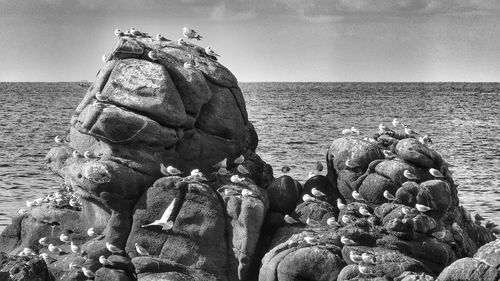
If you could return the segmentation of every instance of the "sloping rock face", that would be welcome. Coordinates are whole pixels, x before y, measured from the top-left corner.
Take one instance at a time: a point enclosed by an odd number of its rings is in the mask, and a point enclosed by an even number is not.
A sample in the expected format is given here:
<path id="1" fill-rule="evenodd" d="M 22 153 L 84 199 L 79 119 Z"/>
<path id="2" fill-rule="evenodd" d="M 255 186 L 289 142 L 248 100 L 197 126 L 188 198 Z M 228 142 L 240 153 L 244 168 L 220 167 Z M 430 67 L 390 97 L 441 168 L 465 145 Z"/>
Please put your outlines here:
<path id="1" fill-rule="evenodd" d="M 255 152 L 258 142 L 257 134 L 248 119 L 243 96 L 234 75 L 198 46 L 144 37 L 121 36 L 114 50 L 106 56 L 106 60 L 71 119 L 70 134 L 46 156 L 48 168 L 65 179 L 60 191 L 75 194 L 80 200 L 78 209 L 68 206 L 52 206 L 44 199 L 32 205 L 30 210 L 17 217 L 0 237 L 0 249 L 14 255 L 28 247 L 39 253 L 47 253 L 50 257 L 49 268 L 57 280 L 86 280 L 85 272 L 94 272 L 96 280 L 160 280 L 166 279 L 179 280 L 241 280 L 246 279 L 269 204 L 265 189 L 273 180 L 272 169 Z M 170 204 L 174 204 L 174 224 L 170 230 L 154 226 L 142 227 L 159 219 Z M 161 171 L 161 165 L 175 167 L 184 172 L 177 176 L 166 177 Z M 227 172 L 221 173 L 213 165 L 227 158 Z M 196 168 L 206 175 L 195 179 L 189 173 Z M 135 248 L 136 243 L 147 249 L 149 255 L 139 254 Z M 100 264 L 99 258 L 109 259 L 112 264 Z M 50 242 L 59 249 L 50 251 L 46 248 Z M 110 252 L 107 243 L 114 245 L 119 251 Z M 241 154 L 245 157 L 243 162 L 233 163 Z M 69 239 L 81 248 L 73 251 Z M 239 175 L 240 179 L 231 181 L 231 175 Z M 69 238 L 64 241 L 59 240 L 61 234 Z M 46 242 L 40 243 L 42 237 Z"/>
<path id="2" fill-rule="evenodd" d="M 316 190 L 304 189 L 306 196 L 296 202 L 295 210 L 288 213 L 287 223 L 275 232 L 268 252 L 263 259 L 259 277 L 259 281 L 290 280 L 433 280 L 449 265 L 461 258 L 473 256 L 480 246 L 496 238 L 489 230 L 473 221 L 468 212 L 459 203 L 456 186 L 444 160 L 428 143 L 417 141 L 418 136 L 399 133 L 389 130 L 377 133 L 372 140 L 349 136 L 334 140 L 327 153 L 328 177 L 330 184 L 318 184 L 318 179 L 310 179 L 304 186 L 315 184 Z M 440 280 L 480 280 L 467 278 L 481 275 L 494 277 L 498 275 L 494 254 L 491 247 L 477 253 L 474 259 L 468 258 L 458 261 L 440 275 Z M 473 268 L 479 263 L 483 264 L 479 273 Z M 459 275 L 454 273 L 456 267 L 462 268 Z M 464 279 L 455 279 L 461 274 L 468 277 Z"/>

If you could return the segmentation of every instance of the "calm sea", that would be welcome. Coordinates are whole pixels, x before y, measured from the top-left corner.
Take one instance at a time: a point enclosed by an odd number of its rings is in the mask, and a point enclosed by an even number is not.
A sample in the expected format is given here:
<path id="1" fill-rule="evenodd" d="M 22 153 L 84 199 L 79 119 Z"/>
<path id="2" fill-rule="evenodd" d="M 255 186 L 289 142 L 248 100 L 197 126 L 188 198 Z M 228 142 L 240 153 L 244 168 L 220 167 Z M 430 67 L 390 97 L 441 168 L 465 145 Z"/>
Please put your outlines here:
<path id="1" fill-rule="evenodd" d="M 280 168 L 286 164 L 292 168 L 290 174 L 303 182 L 314 168 L 316 161 L 324 161 L 326 151 L 333 139 L 341 136 L 340 132 L 346 128 L 357 127 L 363 136 L 371 136 L 382 122 L 389 125 L 394 117 L 410 125 L 418 132 L 429 134 L 434 142 L 434 146 L 453 167 L 455 181 L 459 186 L 460 202 L 473 212 L 477 212 L 500 225 L 500 174 L 498 170 L 500 166 L 500 83 L 259 83 L 240 83 L 246 101 L 249 118 L 253 123 L 259 136 L 258 152 L 265 161 L 272 165 L 276 176 L 281 175 Z M 53 145 L 54 136 L 68 133 L 70 115 L 87 90 L 76 83 L 0 83 L 0 229 L 4 228 L 18 209 L 25 206 L 25 202 L 55 190 L 62 180 L 51 174 L 44 166 L 44 156 Z"/>

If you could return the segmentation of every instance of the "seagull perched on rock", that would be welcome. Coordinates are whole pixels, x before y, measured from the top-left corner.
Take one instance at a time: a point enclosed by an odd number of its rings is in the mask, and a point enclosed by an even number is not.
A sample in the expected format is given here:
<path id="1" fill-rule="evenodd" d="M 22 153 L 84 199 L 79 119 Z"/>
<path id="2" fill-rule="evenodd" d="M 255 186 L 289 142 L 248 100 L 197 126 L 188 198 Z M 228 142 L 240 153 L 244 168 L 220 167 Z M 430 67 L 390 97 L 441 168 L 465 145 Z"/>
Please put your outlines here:
<path id="1" fill-rule="evenodd" d="M 93 227 L 89 228 L 87 231 L 87 235 L 90 237 L 94 237 L 95 235 L 95 231 Z"/>
<path id="2" fill-rule="evenodd" d="M 359 213 L 364 216 L 370 216 L 372 215 L 368 210 L 366 207 L 362 206 L 360 207 L 359 208 Z"/>
<path id="3" fill-rule="evenodd" d="M 160 162 L 160 170 L 164 175 L 169 176 L 173 176 L 178 175 L 182 173 L 181 171 L 172 166 L 165 167 L 162 162 L 161 164 Z"/>
<path id="4" fill-rule="evenodd" d="M 222 168 L 227 168 L 227 158 L 224 158 L 224 159 L 218 162 L 214 165 L 212 166 L 217 169 Z"/>
<path id="5" fill-rule="evenodd" d="M 342 202 L 342 199 L 338 198 L 337 201 L 337 207 L 339 210 L 343 210 L 347 209 L 347 205 Z"/>
<path id="6" fill-rule="evenodd" d="M 81 155 L 78 151 L 74 150 L 72 154 L 72 155 L 74 158 L 78 158 L 82 156 Z"/>
<path id="7" fill-rule="evenodd" d="M 237 183 L 235 184 L 243 182 L 245 179 L 244 177 L 240 177 L 237 175 L 232 175 L 230 179 L 232 183 Z"/>
<path id="8" fill-rule="evenodd" d="M 61 136 L 57 135 L 56 137 L 55 135 L 54 141 L 59 144 L 61 144 L 65 143 L 65 141 Z"/>
<path id="9" fill-rule="evenodd" d="M 350 260 L 356 263 L 359 263 L 363 261 L 361 255 L 358 253 L 354 251 L 350 251 L 349 256 Z"/>
<path id="10" fill-rule="evenodd" d="M 287 215 L 284 216 L 284 221 L 288 224 L 296 224 L 300 222 L 298 221 L 287 214 Z"/>
<path id="11" fill-rule="evenodd" d="M 316 238 L 309 236 L 305 236 L 304 239 L 308 244 L 313 244 L 318 243 L 318 240 Z"/>
<path id="12" fill-rule="evenodd" d="M 179 38 L 177 42 L 178 45 L 181 46 L 192 46 L 192 45 L 188 43 L 181 38 Z"/>
<path id="13" fill-rule="evenodd" d="M 197 68 L 194 66 L 195 65 L 189 62 L 185 62 L 183 66 L 185 69 L 195 70 Z"/>
<path id="14" fill-rule="evenodd" d="M 358 129 L 353 126 L 354 127 L 351 127 L 350 131 L 355 134 L 358 134 L 359 136 L 360 132 L 359 129 Z"/>
<path id="15" fill-rule="evenodd" d="M 345 236 L 341 236 L 341 240 L 340 238 L 342 244 L 347 245 L 352 245 L 357 243 L 354 240 L 350 239 Z"/>
<path id="16" fill-rule="evenodd" d="M 340 226 L 337 222 L 335 218 L 336 217 L 331 217 L 327 219 L 327 225 L 332 226 Z"/>
<path id="17" fill-rule="evenodd" d="M 311 192 L 313 196 L 318 197 L 322 197 L 326 196 L 326 194 L 320 191 L 316 188 L 315 187 L 311 189 Z"/>
<path id="18" fill-rule="evenodd" d="M 379 128 L 380 133 L 381 132 L 384 132 L 390 130 L 387 126 L 382 123 L 381 123 L 378 128 Z"/>
<path id="19" fill-rule="evenodd" d="M 405 170 L 403 173 L 403 174 L 407 179 L 412 180 L 417 180 L 418 178 L 417 176 L 412 173 L 408 170 Z"/>
<path id="20" fill-rule="evenodd" d="M 87 268 L 82 266 L 81 269 L 83 273 L 87 278 L 91 278 L 95 277 L 95 276 L 94 272 Z"/>
<path id="21" fill-rule="evenodd" d="M 245 161 L 245 157 L 242 155 L 241 155 L 235 159 L 234 162 L 236 164 L 241 164 Z"/>
<path id="22" fill-rule="evenodd" d="M 393 159 L 393 158 L 397 157 L 397 154 L 389 150 L 382 150 L 383 154 L 384 154 L 385 158 L 389 159 Z"/>
<path id="23" fill-rule="evenodd" d="M 341 133 L 344 135 L 347 135 L 352 133 L 351 129 L 343 129 Z"/>
<path id="24" fill-rule="evenodd" d="M 247 189 L 242 189 L 241 194 L 243 197 L 248 196 L 252 196 L 253 194 L 253 192 L 251 190 Z"/>
<path id="25" fill-rule="evenodd" d="M 160 59 L 159 58 L 158 54 L 154 51 L 150 51 L 148 52 L 148 56 L 152 61 L 156 61 Z"/>
<path id="26" fill-rule="evenodd" d="M 47 242 L 48 238 L 47 237 L 43 237 L 41 238 L 40 238 L 38 242 L 40 242 L 38 243 L 43 246 L 47 246 L 50 244 Z"/>
<path id="27" fill-rule="evenodd" d="M 312 202 L 318 200 L 316 199 L 310 195 L 308 194 L 304 194 L 302 198 L 304 202 Z"/>
<path id="28" fill-rule="evenodd" d="M 123 250 L 116 246 L 108 242 L 106 242 L 106 246 L 107 250 L 113 254 L 118 253 L 122 253 L 123 251 Z"/>
<path id="29" fill-rule="evenodd" d="M 399 119 L 395 118 L 394 118 L 392 122 L 392 125 L 395 127 L 397 127 L 402 124 L 397 120 Z"/>
<path id="30" fill-rule="evenodd" d="M 51 252 L 57 254 L 61 252 L 63 250 L 61 249 L 60 248 L 55 246 L 51 243 L 50 245 L 49 243 L 48 250 Z"/>
<path id="31" fill-rule="evenodd" d="M 114 31 L 115 36 L 121 37 L 126 35 L 125 34 L 124 32 L 123 32 L 119 29 L 115 29 L 115 33 Z"/>
<path id="32" fill-rule="evenodd" d="M 216 57 L 220 57 L 220 55 L 219 55 L 212 50 L 210 46 L 207 46 L 205 49 L 205 53 L 209 56 Z"/>
<path id="33" fill-rule="evenodd" d="M 422 144 L 427 145 L 428 143 L 432 143 L 432 141 L 429 137 L 428 135 L 423 135 L 425 136 L 419 137 L 419 142 Z"/>
<path id="34" fill-rule="evenodd" d="M 358 201 L 364 201 L 364 198 L 355 190 L 354 190 L 351 195 L 352 195 L 353 198 Z"/>
<path id="35" fill-rule="evenodd" d="M 111 266 L 114 264 L 108 260 L 105 256 L 101 255 L 99 258 L 99 262 L 104 266 Z"/>
<path id="36" fill-rule="evenodd" d="M 186 27 L 184 27 L 183 30 L 183 36 L 187 38 L 189 39 L 187 40 L 193 39 L 193 38 L 198 40 L 198 41 L 202 39 L 202 36 L 200 35 L 194 30 L 190 28 Z"/>
<path id="37" fill-rule="evenodd" d="M 172 41 L 166 38 L 160 34 L 157 34 L 155 39 L 158 41 Z"/>
<path id="38" fill-rule="evenodd" d="M 70 239 L 68 235 L 63 233 L 59 236 L 59 238 L 60 240 L 65 243 L 69 243 L 70 241 Z"/>
<path id="39" fill-rule="evenodd" d="M 432 208 L 428 206 L 421 204 L 417 204 L 419 203 L 415 204 L 415 208 L 420 212 L 426 212 L 432 210 Z"/>
<path id="40" fill-rule="evenodd" d="M 444 175 L 438 170 L 434 168 L 430 168 L 429 171 L 430 174 L 436 178 L 444 178 Z"/>
<path id="41" fill-rule="evenodd" d="M 355 168 L 360 166 L 356 164 L 351 161 L 351 159 L 347 159 L 345 162 L 345 166 L 351 168 Z"/>
<path id="42" fill-rule="evenodd" d="M 237 166 L 238 173 L 239 172 L 243 174 L 250 174 L 250 171 L 242 165 L 241 164 Z"/>
<path id="43" fill-rule="evenodd" d="M 132 36 L 141 37 L 149 37 L 148 33 L 142 32 L 134 29 L 136 28 L 132 27 L 130 30 L 130 34 L 134 35 Z"/>
<path id="44" fill-rule="evenodd" d="M 97 92 L 95 93 L 95 97 L 98 101 L 105 102 L 109 100 L 109 98 L 108 97 L 102 94 L 100 93 L 102 92 Z"/>
<path id="45" fill-rule="evenodd" d="M 387 190 L 386 189 L 383 193 L 384 198 L 390 201 L 395 201 L 397 198 Z"/>
<path id="46" fill-rule="evenodd" d="M 160 219 L 146 225 L 142 225 L 143 228 L 151 226 L 162 226 L 162 230 L 169 230 L 173 228 L 173 221 L 168 220 L 174 208 L 175 202 L 176 202 L 176 198 L 174 198 L 170 204 L 166 209 Z"/>
<path id="47" fill-rule="evenodd" d="M 137 243 L 135 243 L 135 246 L 136 252 L 142 256 L 150 256 L 150 253 L 143 247 Z"/>
<path id="48" fill-rule="evenodd" d="M 81 247 L 77 245 L 72 241 L 71 240 L 70 248 L 73 253 L 78 254 L 82 253 Z"/>

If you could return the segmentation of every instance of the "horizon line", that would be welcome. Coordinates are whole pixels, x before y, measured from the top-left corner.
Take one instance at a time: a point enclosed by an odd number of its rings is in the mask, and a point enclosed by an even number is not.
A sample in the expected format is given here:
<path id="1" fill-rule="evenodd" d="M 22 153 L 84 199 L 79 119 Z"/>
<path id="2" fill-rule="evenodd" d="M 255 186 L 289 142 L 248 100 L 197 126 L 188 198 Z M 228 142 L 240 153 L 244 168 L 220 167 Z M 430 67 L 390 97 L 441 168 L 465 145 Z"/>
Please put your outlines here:
<path id="1" fill-rule="evenodd" d="M 500 81 L 295 81 L 284 80 L 280 81 L 238 81 L 238 83 L 500 83 Z M 0 81 L 0 83 L 93 83 L 93 81 L 87 80 L 74 80 L 70 81 Z"/>

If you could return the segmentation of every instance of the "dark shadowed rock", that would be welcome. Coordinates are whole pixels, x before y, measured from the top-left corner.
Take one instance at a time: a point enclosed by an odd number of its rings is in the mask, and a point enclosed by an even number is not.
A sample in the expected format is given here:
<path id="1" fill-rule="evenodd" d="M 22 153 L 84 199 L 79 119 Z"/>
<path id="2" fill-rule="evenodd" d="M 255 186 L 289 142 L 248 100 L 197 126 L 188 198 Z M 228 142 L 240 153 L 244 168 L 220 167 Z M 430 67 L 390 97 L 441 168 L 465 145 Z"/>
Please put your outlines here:
<path id="1" fill-rule="evenodd" d="M 289 176 L 285 175 L 274 180 L 270 186 L 267 189 L 270 202 L 270 210 L 281 213 L 283 215 L 289 214 L 294 210 L 296 205 L 300 198 L 302 191 L 302 185 L 296 180 Z"/>

